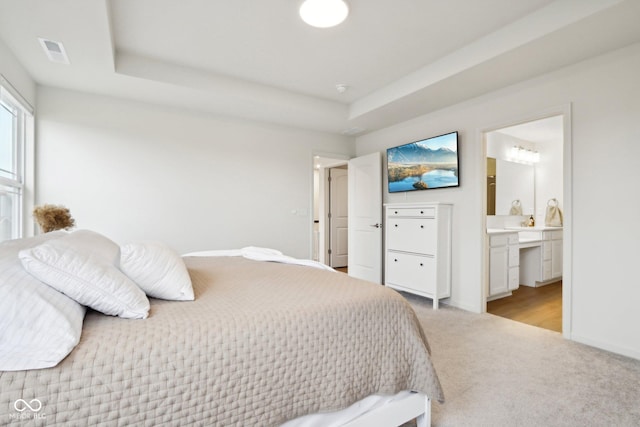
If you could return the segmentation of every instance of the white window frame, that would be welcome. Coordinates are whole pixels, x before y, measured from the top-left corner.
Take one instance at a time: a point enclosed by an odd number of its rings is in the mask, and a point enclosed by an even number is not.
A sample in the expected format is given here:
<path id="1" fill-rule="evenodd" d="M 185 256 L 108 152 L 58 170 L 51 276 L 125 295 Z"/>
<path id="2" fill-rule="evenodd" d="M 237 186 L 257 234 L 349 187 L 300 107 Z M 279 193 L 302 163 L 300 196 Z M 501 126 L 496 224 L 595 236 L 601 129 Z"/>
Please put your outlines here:
<path id="1" fill-rule="evenodd" d="M 32 212 L 34 203 L 34 122 L 33 109 L 6 79 L 0 74 L 0 96 L 1 108 L 9 107 L 9 109 L 16 110 L 17 127 L 14 136 L 13 168 L 15 172 L 12 177 L 0 176 L 0 184 L 17 195 L 17 205 L 12 214 L 11 238 L 19 238 L 33 235 L 34 225 L 32 218 Z"/>

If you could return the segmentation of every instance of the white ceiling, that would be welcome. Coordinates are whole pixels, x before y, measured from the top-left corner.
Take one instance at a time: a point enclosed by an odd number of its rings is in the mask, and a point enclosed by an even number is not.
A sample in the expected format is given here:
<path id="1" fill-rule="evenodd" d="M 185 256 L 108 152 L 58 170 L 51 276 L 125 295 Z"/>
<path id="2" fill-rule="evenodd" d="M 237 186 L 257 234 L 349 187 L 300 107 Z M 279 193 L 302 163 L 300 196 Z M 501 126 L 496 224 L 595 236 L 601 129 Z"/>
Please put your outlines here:
<path id="1" fill-rule="evenodd" d="M 555 116 L 547 118 L 528 122 L 496 130 L 495 132 L 504 134 L 526 141 L 537 143 L 558 143 L 563 141 L 563 116 Z"/>
<path id="2" fill-rule="evenodd" d="M 301 0 L 0 0 L 0 37 L 39 84 L 127 98 L 228 116 L 336 133 L 364 133 L 406 120 L 614 49 L 640 41 L 640 0 L 444 0 L 347 0 L 351 13 L 344 23 L 328 30 L 306 26 L 297 15 Z M 71 65 L 49 62 L 37 41 L 39 36 L 64 43 Z M 335 85 L 346 84 L 350 88 L 341 95 Z"/>

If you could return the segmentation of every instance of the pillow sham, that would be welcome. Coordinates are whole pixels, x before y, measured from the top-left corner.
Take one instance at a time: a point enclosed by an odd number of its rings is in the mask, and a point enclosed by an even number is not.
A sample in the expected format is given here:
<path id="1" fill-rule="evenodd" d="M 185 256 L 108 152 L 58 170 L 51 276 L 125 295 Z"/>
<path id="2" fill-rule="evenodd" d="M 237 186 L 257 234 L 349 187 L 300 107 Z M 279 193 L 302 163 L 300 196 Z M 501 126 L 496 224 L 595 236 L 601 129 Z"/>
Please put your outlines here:
<path id="1" fill-rule="evenodd" d="M 78 230 L 58 239 L 46 242 L 38 246 L 20 251 L 19 256 L 25 269 L 38 279 L 82 304 L 105 314 L 127 318 L 147 318 L 150 306 L 148 299 L 142 290 L 118 269 L 120 249 L 117 244 L 101 234 L 87 230 Z"/>
<path id="2" fill-rule="evenodd" d="M 194 300 L 194 292 L 189 274 L 182 258 L 168 246 L 160 242 L 135 242 L 121 246 L 120 269 L 131 279 L 150 297 L 168 300 Z"/>
<path id="3" fill-rule="evenodd" d="M 29 238 L 13 240 L 0 243 L 0 371 L 10 371 L 49 368 L 56 365 L 70 353 L 80 340 L 86 308 L 67 296 L 44 284 L 28 273 L 22 266 L 18 255 L 20 251 L 68 235 L 63 231 L 57 231 Z"/>

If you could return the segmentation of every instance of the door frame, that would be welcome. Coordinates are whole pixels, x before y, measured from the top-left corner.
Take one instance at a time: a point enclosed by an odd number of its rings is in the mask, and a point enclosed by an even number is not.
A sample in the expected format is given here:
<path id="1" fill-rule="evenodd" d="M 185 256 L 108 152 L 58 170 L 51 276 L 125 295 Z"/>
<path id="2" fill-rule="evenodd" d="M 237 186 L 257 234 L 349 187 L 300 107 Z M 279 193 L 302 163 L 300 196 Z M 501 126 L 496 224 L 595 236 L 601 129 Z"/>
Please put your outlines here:
<path id="1" fill-rule="evenodd" d="M 562 291 L 563 295 L 562 304 L 562 333 L 564 338 L 571 339 L 572 335 L 572 317 L 573 301 L 572 297 L 573 281 L 573 258 L 572 254 L 573 240 L 573 176 L 572 167 L 573 161 L 572 152 L 572 107 L 570 103 L 548 108 L 538 112 L 519 116 L 510 117 L 497 124 L 477 130 L 477 140 L 481 145 L 481 165 L 479 169 L 477 181 L 478 189 L 481 195 L 482 228 L 480 232 L 482 237 L 480 250 L 482 262 L 482 275 L 479 306 L 482 313 L 486 312 L 486 291 L 489 279 L 488 258 L 487 214 L 487 195 L 486 182 L 487 171 L 486 160 L 487 152 L 486 133 L 503 128 L 559 115 L 563 115 L 563 221 L 563 266 Z"/>
<path id="2" fill-rule="evenodd" d="M 328 229 L 325 206 L 328 202 L 329 195 L 326 187 L 324 171 L 319 171 L 319 191 L 317 203 L 315 199 L 315 176 L 316 166 L 318 159 L 322 159 L 326 161 L 330 160 L 332 162 L 319 166 L 322 170 L 343 165 L 347 165 L 351 156 L 343 154 L 323 152 L 317 152 L 313 151 L 311 161 L 311 189 L 310 208 L 309 212 L 311 212 L 310 218 L 308 235 L 310 236 L 309 249 L 309 259 L 313 259 L 314 247 L 314 220 L 316 203 L 318 204 L 319 210 L 319 214 L 318 218 L 319 224 L 319 239 L 320 241 L 318 253 L 318 261 L 329 266 L 329 261 L 326 256 L 326 245 Z"/>

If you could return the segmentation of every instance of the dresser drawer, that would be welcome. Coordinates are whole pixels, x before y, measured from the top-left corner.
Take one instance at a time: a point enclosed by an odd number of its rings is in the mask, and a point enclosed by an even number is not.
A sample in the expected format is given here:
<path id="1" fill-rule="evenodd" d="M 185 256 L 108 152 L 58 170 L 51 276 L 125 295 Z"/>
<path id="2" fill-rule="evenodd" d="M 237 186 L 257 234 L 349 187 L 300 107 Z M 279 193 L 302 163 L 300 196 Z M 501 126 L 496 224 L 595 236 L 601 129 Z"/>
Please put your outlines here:
<path id="1" fill-rule="evenodd" d="M 435 255 L 437 244 L 436 223 L 435 219 L 389 218 L 387 225 L 387 249 L 430 255 Z"/>
<path id="2" fill-rule="evenodd" d="M 386 279 L 387 284 L 395 285 L 412 289 L 417 291 L 431 294 L 435 294 L 436 288 L 436 263 L 434 258 L 389 251 L 387 254 Z"/>
<path id="3" fill-rule="evenodd" d="M 434 207 L 410 208 L 409 207 L 405 208 L 388 208 L 388 217 L 416 217 L 435 218 L 436 211 Z"/>

